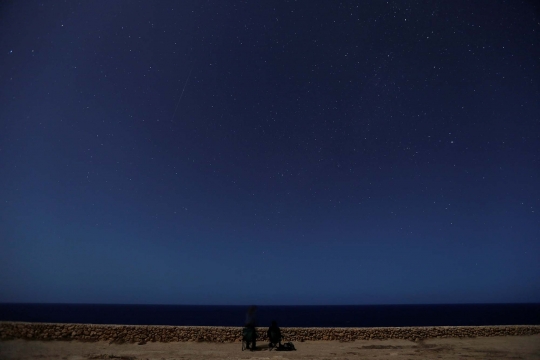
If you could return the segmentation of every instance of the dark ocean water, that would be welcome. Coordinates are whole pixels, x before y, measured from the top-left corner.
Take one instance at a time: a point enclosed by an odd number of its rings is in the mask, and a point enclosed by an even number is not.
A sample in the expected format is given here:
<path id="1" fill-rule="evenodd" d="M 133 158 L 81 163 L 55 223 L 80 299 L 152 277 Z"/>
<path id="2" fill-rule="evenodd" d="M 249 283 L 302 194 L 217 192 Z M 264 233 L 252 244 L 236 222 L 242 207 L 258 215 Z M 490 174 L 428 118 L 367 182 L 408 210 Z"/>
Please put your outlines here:
<path id="1" fill-rule="evenodd" d="M 276 320 L 281 327 L 363 327 L 430 326 L 485 325 L 523 325 L 540 324 L 540 304 L 460 304 L 458 305 L 387 305 L 353 306 L 259 306 L 257 313 L 258 325 L 263 327 L 268 326 L 272 320 Z M 248 306 L 123 305 L 61 304 L 0 304 L 0 321 L 11 321 L 67 323 L 123 324 L 205 326 L 242 326 Z"/>

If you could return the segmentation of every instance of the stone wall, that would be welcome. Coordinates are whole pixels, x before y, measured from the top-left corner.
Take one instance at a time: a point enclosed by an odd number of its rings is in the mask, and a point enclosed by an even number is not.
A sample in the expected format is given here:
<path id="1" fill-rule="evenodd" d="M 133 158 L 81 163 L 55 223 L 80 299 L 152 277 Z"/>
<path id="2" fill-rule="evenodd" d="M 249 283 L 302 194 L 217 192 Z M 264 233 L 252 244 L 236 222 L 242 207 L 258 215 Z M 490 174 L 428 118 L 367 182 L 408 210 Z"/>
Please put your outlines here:
<path id="1" fill-rule="evenodd" d="M 17 339 L 97 341 L 107 341 L 111 343 L 122 343 L 126 342 L 143 344 L 147 342 L 184 342 L 188 341 L 223 342 L 241 342 L 242 327 L 202 327 L 178 326 L 115 325 L 70 324 L 0 322 L 0 340 Z M 516 325 L 512 326 L 470 326 L 436 327 L 404 327 L 382 328 L 282 328 L 283 341 L 304 341 L 329 340 L 346 341 L 380 339 L 404 339 L 414 341 L 430 338 L 438 338 L 457 337 L 461 338 L 540 334 L 540 325 Z M 258 328 L 258 341 L 267 342 L 266 328 Z"/>

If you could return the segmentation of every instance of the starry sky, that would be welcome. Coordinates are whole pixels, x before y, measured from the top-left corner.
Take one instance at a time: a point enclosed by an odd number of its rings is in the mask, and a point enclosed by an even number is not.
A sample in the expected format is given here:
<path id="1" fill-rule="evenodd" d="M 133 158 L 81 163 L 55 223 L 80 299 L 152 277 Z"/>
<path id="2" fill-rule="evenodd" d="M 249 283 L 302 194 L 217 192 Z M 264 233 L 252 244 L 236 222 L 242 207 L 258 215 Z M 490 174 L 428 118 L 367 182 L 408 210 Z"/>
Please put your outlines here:
<path id="1" fill-rule="evenodd" d="M 0 7 L 0 275 L 0 302 L 261 305 L 397 304 L 540 302 L 540 16 L 532 1 L 471 0 L 365 1 L 25 1 L 4 1 Z"/>

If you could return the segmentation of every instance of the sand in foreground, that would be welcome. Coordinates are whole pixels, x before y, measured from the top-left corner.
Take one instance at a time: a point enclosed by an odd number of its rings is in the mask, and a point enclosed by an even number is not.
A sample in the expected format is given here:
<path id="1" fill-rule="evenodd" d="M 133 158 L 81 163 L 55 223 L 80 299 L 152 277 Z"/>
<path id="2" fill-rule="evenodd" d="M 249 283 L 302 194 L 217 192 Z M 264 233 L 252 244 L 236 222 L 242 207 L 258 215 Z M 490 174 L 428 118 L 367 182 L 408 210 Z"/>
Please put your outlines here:
<path id="1" fill-rule="evenodd" d="M 283 352 L 269 351 L 266 344 L 259 344 L 260 350 L 253 352 L 241 351 L 241 343 L 226 344 L 181 342 L 175 343 L 148 343 L 144 345 L 130 344 L 109 344 L 105 342 L 86 343 L 82 342 L 9 340 L 0 342 L 0 359 L 10 360 L 19 359 L 39 359 L 43 360 L 62 359 L 68 360 L 97 359 L 121 359 L 125 360 L 154 359 L 265 359 L 283 360 L 288 359 L 383 359 L 403 360 L 436 359 L 540 359 L 540 335 L 524 336 L 491 337 L 467 339 L 429 339 L 416 343 L 404 340 L 361 340 L 345 343 L 334 341 L 323 341 L 296 343 L 297 352 Z"/>

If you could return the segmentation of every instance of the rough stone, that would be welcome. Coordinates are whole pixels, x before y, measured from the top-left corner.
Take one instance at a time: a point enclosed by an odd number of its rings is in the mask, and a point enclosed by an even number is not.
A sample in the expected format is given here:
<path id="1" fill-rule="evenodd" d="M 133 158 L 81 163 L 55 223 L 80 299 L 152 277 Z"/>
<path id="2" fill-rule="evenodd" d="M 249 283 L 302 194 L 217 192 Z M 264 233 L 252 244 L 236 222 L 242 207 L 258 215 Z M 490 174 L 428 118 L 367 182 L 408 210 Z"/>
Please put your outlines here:
<path id="1" fill-rule="evenodd" d="M 133 342 L 143 344 L 147 342 L 186 342 L 190 341 L 230 343 L 241 341 L 242 328 L 236 327 L 199 327 L 177 326 L 158 326 L 67 324 L 0 322 L 0 340 L 13 339 L 63 340 L 94 341 L 107 341 L 114 343 Z M 430 338 L 448 338 L 453 337 L 466 338 L 500 336 L 531 335 L 540 333 L 540 325 L 518 325 L 514 326 L 422 327 L 390 328 L 281 328 L 285 341 L 315 341 L 319 340 L 352 341 L 359 339 L 369 340 L 404 339 L 417 342 Z M 266 328 L 257 328 L 259 341 L 267 341 Z"/>

